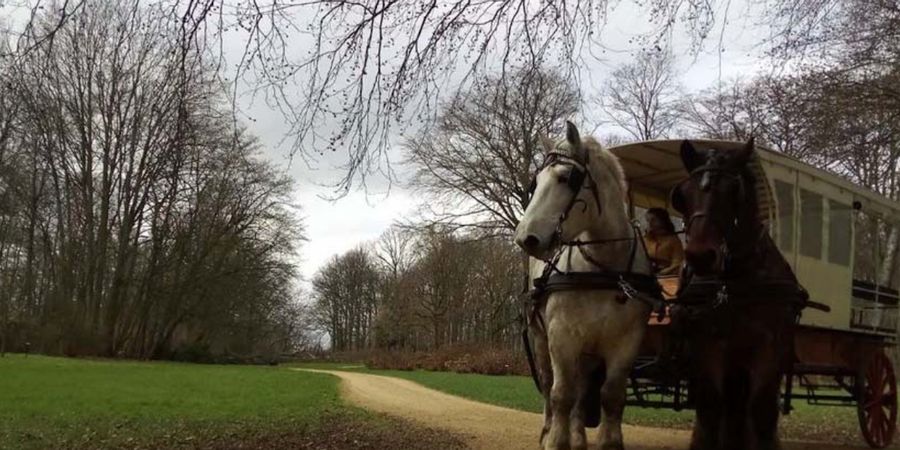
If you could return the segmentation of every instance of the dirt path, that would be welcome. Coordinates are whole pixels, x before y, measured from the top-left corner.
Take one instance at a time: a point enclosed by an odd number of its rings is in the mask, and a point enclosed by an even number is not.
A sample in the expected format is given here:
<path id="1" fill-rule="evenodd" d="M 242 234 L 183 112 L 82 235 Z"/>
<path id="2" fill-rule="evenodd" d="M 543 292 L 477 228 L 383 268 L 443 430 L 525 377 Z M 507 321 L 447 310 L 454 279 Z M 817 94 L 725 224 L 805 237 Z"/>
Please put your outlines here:
<path id="1" fill-rule="evenodd" d="M 383 376 L 352 372 L 315 370 L 315 372 L 329 373 L 342 379 L 342 394 L 351 402 L 364 408 L 420 423 L 427 426 L 444 429 L 466 437 L 474 449 L 513 450 L 538 448 L 538 435 L 542 422 L 540 415 L 477 402 L 436 391 L 407 380 Z M 623 425 L 623 432 L 628 450 L 649 450 L 686 449 L 688 445 L 689 431 Z M 862 446 L 838 446 L 821 443 L 808 443 L 788 442 L 785 450 L 841 450 L 865 448 Z M 587 430 L 592 449 L 596 449 L 596 430 Z"/>

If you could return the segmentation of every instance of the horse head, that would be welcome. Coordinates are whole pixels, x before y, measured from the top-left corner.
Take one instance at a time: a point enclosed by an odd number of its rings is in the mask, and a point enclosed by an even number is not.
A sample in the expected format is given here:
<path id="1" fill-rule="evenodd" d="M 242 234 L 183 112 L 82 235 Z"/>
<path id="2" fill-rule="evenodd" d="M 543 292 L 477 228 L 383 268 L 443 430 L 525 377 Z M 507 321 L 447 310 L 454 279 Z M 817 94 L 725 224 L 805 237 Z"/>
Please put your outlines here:
<path id="1" fill-rule="evenodd" d="M 574 123 L 567 122 L 566 139 L 555 145 L 546 139 L 542 139 L 546 152 L 544 164 L 532 180 L 530 200 L 515 233 L 515 242 L 530 255 L 539 258 L 544 258 L 561 242 L 571 241 L 589 226 L 590 219 L 599 207 L 596 197 L 596 185 L 590 173 L 590 153 Z"/>
<path id="2" fill-rule="evenodd" d="M 736 150 L 708 149 L 698 149 L 688 140 L 683 141 L 681 148 L 681 158 L 689 177 L 674 188 L 671 194 L 671 205 L 684 217 L 686 238 L 685 257 L 690 268 L 698 275 L 720 275 L 726 269 L 726 262 L 741 228 L 756 214 L 751 212 L 755 205 L 751 188 L 752 178 L 748 175 L 747 166 L 755 149 L 753 137 L 744 146 Z"/>

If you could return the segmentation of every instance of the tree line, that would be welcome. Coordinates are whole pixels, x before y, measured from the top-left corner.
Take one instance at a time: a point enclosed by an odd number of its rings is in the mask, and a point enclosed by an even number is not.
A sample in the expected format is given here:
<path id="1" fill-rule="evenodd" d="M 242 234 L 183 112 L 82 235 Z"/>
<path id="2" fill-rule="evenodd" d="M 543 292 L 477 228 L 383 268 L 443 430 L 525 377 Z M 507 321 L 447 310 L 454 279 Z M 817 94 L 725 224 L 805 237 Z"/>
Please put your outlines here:
<path id="1" fill-rule="evenodd" d="M 521 263 L 519 253 L 508 241 L 472 234 L 461 235 L 439 227 L 412 229 L 394 226 L 374 242 L 333 257 L 312 280 L 314 301 L 312 309 L 317 324 L 328 333 L 334 351 L 354 351 L 378 348 L 395 350 L 428 351 L 457 344 L 483 343 L 501 347 L 512 347 L 518 342 L 518 299 L 521 292 Z"/>
<path id="2" fill-rule="evenodd" d="M 302 229 L 291 209 L 292 182 L 261 156 L 259 142 L 236 122 L 214 64 L 200 51 L 177 46 L 182 29 L 163 6 L 120 0 L 93 2 L 60 26 L 51 11 L 32 20 L 35 30 L 53 30 L 52 39 L 31 42 L 29 53 L 0 61 L 0 352 L 29 350 L 56 354 L 199 359 L 228 356 L 275 355 L 293 348 L 303 331 L 293 289 L 296 268 L 293 262 Z"/>

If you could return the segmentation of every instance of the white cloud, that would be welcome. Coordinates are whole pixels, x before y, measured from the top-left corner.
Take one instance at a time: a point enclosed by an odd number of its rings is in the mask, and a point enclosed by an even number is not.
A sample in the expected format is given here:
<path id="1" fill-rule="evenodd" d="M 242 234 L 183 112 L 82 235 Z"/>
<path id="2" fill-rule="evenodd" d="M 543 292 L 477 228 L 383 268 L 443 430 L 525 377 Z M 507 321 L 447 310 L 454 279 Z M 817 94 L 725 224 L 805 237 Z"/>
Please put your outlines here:
<path id="1" fill-rule="evenodd" d="M 309 240 L 303 247 L 301 257 L 301 273 L 307 283 L 318 269 L 334 256 L 347 251 L 361 244 L 375 239 L 396 221 L 410 215 L 414 212 L 416 201 L 407 191 L 395 189 L 388 196 L 368 194 L 360 191 L 351 193 L 337 201 L 324 200 L 318 195 L 332 193 L 328 188 L 317 188 L 307 185 L 305 191 L 303 187 L 296 198 L 302 206 L 306 233 Z"/>

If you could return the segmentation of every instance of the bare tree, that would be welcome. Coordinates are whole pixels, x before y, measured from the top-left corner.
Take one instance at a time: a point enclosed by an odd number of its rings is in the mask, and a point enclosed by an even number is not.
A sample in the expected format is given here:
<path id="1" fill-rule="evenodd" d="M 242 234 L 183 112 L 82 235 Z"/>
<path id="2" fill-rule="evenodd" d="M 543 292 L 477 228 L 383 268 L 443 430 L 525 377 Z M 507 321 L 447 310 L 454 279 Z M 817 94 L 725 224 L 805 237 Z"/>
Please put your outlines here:
<path id="1" fill-rule="evenodd" d="M 668 51 L 646 51 L 639 54 L 636 60 L 615 69 L 608 80 L 598 101 L 609 120 L 636 140 L 648 140 L 666 137 L 676 124 L 678 117 L 676 106 L 679 88 L 674 68 L 672 54 Z"/>
<path id="2" fill-rule="evenodd" d="M 229 3 L 222 0 L 166 0 L 157 4 L 180 29 L 173 37 L 184 55 L 188 49 L 219 50 L 209 44 L 240 30 L 245 40 L 245 50 L 239 63 L 238 76 L 265 93 L 291 124 L 292 152 L 313 157 L 317 152 L 346 151 L 346 175 L 336 186 L 343 189 L 384 163 L 392 134 L 434 114 L 444 92 L 456 90 L 492 71 L 506 72 L 513 67 L 558 66 L 568 79 L 574 82 L 585 59 L 600 45 L 599 36 L 612 10 L 625 6 L 644 12 L 651 30 L 633 37 L 648 47 L 657 44 L 683 24 L 698 49 L 713 26 L 719 1 L 703 2 L 668 0 L 617 2 L 608 0 L 531 2 L 524 0 L 494 2 L 365 0 L 315 0 L 293 3 L 247 0 Z M 56 30 L 85 12 L 82 1 L 68 0 L 51 4 L 53 24 L 40 33 L 31 33 L 31 20 L 20 34 L 50 41 Z M 308 42 L 311 51 L 293 53 L 286 44 L 301 41 Z M 325 130 L 324 123 L 337 118 L 337 125 Z"/>
<path id="3" fill-rule="evenodd" d="M 291 125 L 292 153 L 309 156 L 330 151 L 346 152 L 346 175 L 335 184 L 342 192 L 387 161 L 387 151 L 395 132 L 416 126 L 436 113 L 444 92 L 456 90 L 491 72 L 509 73 L 512 67 L 558 66 L 567 79 L 574 82 L 586 58 L 603 45 L 598 38 L 612 10 L 626 7 L 646 15 L 651 31 L 634 36 L 637 47 L 650 48 L 662 43 L 677 30 L 688 34 L 695 50 L 702 47 L 720 18 L 724 23 L 732 2 L 663 0 L 620 2 L 605 0 L 574 2 L 530 2 L 525 0 L 496 2 L 363 0 L 315 0 L 293 3 L 243 0 L 229 4 L 221 0 L 168 0 L 158 3 L 179 29 L 171 37 L 183 56 L 190 50 L 219 51 L 212 43 L 241 31 L 246 48 L 239 63 L 238 77 L 248 81 L 254 91 L 264 91 L 270 103 L 282 112 Z M 826 59 L 849 55 L 863 67 L 885 66 L 893 54 L 898 18 L 896 2 L 888 0 L 813 0 L 768 2 L 752 0 L 747 5 L 764 11 L 760 23 L 770 23 L 772 52 L 787 59 L 799 53 Z M 13 32 L 28 41 L 4 53 L 13 57 L 32 51 L 37 44 L 54 40 L 58 30 L 86 12 L 83 1 L 65 0 L 48 2 L 39 0 L 31 4 L 32 15 L 23 28 Z M 35 14 L 50 10 L 48 27 L 36 27 Z M 310 52 L 291 52 L 288 42 L 308 42 Z M 723 24 L 719 36 L 734 29 Z M 889 82 L 883 89 L 896 89 Z M 324 126 L 335 118 L 335 126 Z"/>
<path id="4" fill-rule="evenodd" d="M 99 2 L 58 28 L 54 9 L 34 20 L 35 33 L 52 28 L 54 39 L 36 43 L 31 51 L 0 63 L 4 94 L 0 103 L 0 185 L 0 321 L 14 345 L 32 341 L 35 350 L 53 353 L 120 355 L 136 357 L 175 357 L 186 349 L 247 355 L 287 347 L 294 266 L 288 260 L 295 254 L 301 229 L 287 206 L 292 184 L 269 164 L 260 160 L 256 141 L 230 121 L 210 63 L 201 53 L 183 53 L 173 42 L 180 31 L 157 5 L 145 7 L 127 0 Z"/>
<path id="5" fill-rule="evenodd" d="M 412 184 L 432 197 L 426 202 L 429 220 L 446 225 L 473 227 L 496 233 L 507 233 L 515 228 L 528 200 L 528 185 L 543 153 L 539 138 L 560 126 L 562 118 L 570 117 L 580 109 L 580 97 L 576 88 L 557 73 L 523 70 L 512 76 L 487 79 L 469 90 L 459 93 L 442 111 L 435 126 L 406 141 L 408 161 L 417 171 Z"/>
<path id="6" fill-rule="evenodd" d="M 329 333 L 333 350 L 341 351 L 366 349 L 374 346 L 375 321 L 378 316 L 378 309 L 381 303 L 380 294 L 380 277 L 374 259 L 368 251 L 360 247 L 332 259 L 313 279 L 313 286 L 315 302 L 314 307 L 321 327 Z"/>
<path id="7" fill-rule="evenodd" d="M 520 275 L 519 267 L 520 251 L 506 239 L 456 232 L 441 226 L 434 225 L 413 229 L 393 228 L 375 242 L 375 253 L 360 247 L 335 257 L 316 276 L 313 283 L 314 308 L 320 329 L 329 333 L 333 350 L 358 350 L 376 348 L 395 350 L 435 350 L 458 344 L 473 344 L 512 347 L 519 341 L 516 319 L 519 311 Z"/>
<path id="8" fill-rule="evenodd" d="M 748 106 L 743 82 L 736 80 L 729 84 L 722 84 L 718 86 L 684 98 L 679 106 L 682 123 L 690 132 L 707 138 L 720 139 L 744 140 L 753 134 L 759 125 L 757 115 Z"/>
<path id="9" fill-rule="evenodd" d="M 290 112 L 297 151 L 314 138 L 320 120 L 340 110 L 339 125 L 318 148 L 348 151 L 347 175 L 338 185 L 343 188 L 385 157 L 389 134 L 398 123 L 409 125 L 421 118 L 428 119 L 435 112 L 444 92 L 461 88 L 491 70 L 509 74 L 514 67 L 558 67 L 568 81 L 575 81 L 587 49 L 597 45 L 599 34 L 611 9 L 620 5 L 606 0 L 579 2 L 532 2 L 524 0 L 495 2 L 366 0 L 361 2 L 339 1 L 306 1 L 304 12 L 310 19 L 309 29 L 315 36 L 311 55 L 298 60 L 284 53 L 285 31 L 291 22 L 282 8 L 247 8 L 250 38 L 259 42 L 245 58 L 247 68 L 264 74 L 272 97 Z M 678 25 L 685 22 L 698 46 L 714 23 L 715 2 L 685 2 L 669 0 L 655 0 L 649 4 L 635 2 L 638 9 L 646 13 L 654 31 L 635 38 L 652 46 Z M 300 96 L 283 89 L 285 81 L 301 71 L 307 81 Z M 259 22 L 279 17 L 285 26 Z"/>
<path id="10" fill-rule="evenodd" d="M 379 263 L 379 268 L 382 273 L 381 302 L 376 320 L 376 345 L 390 349 L 399 348 L 408 348 L 413 347 L 416 324 L 414 313 L 413 300 L 409 294 L 409 280 L 408 273 L 416 262 L 416 237 L 413 231 L 394 224 L 375 241 L 373 252 Z"/>
<path id="11" fill-rule="evenodd" d="M 391 278 L 396 278 L 410 267 L 414 261 L 413 256 L 413 239 L 414 237 L 410 231 L 399 226 L 393 225 L 379 237 L 375 244 L 374 254 Z"/>

